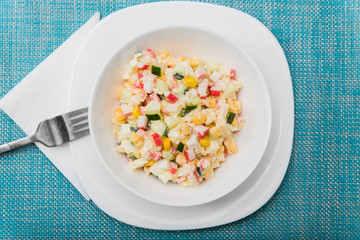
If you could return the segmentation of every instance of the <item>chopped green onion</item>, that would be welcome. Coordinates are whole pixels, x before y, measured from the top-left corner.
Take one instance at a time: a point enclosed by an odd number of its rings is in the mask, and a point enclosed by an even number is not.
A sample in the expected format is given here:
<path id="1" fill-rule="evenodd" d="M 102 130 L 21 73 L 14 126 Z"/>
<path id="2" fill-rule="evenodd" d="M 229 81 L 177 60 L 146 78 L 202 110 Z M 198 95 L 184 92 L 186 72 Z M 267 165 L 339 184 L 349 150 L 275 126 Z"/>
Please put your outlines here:
<path id="1" fill-rule="evenodd" d="M 130 129 L 132 131 L 136 132 L 138 130 L 137 127 L 135 127 L 131 126 Z"/>
<path id="2" fill-rule="evenodd" d="M 133 160 L 134 160 L 138 159 L 132 154 L 129 154 L 128 157 L 129 158 Z"/>

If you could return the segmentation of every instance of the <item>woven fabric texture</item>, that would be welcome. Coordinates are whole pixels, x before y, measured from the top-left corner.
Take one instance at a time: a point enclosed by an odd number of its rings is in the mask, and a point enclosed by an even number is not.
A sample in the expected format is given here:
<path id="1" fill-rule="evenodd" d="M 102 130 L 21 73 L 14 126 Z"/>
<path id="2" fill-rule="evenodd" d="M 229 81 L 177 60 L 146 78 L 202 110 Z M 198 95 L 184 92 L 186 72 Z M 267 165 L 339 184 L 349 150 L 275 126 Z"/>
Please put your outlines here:
<path id="1" fill-rule="evenodd" d="M 292 75 L 295 100 L 295 129 L 294 144 L 289 169 L 279 189 L 268 203 L 249 217 L 227 225 L 202 230 L 166 232 L 137 228 L 112 219 L 91 202 L 87 202 L 39 150 L 33 144 L 0 156 L 0 239 L 15 238 L 133 238 L 156 239 L 176 238 L 197 239 L 237 239 L 241 238 L 278 239 L 290 239 L 337 238 L 360 239 L 360 163 L 359 159 L 360 99 L 360 1 L 292 0 L 214 0 L 208 2 L 229 6 L 243 11 L 257 18 L 268 27 L 277 38 L 286 53 Z M 146 2 L 131 0 L 0 0 L 0 97 L 2 97 L 96 12 L 100 12 L 103 17 L 119 9 Z M 7 142 L 25 135 L 7 115 L 0 111 L 0 142 Z"/>

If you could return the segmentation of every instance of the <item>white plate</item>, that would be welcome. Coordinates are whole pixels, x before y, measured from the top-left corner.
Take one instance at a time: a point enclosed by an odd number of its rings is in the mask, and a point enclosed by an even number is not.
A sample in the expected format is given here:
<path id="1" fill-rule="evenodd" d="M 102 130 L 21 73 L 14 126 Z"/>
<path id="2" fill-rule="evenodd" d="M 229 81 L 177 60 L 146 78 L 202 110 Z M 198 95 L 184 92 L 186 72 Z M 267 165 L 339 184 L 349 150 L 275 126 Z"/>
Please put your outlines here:
<path id="1" fill-rule="evenodd" d="M 196 23 L 213 29 L 220 33 L 229 35 L 248 52 L 258 65 L 267 83 L 271 100 L 273 121 L 270 139 L 264 155 L 259 164 L 249 178 L 233 191 L 225 196 L 213 202 L 193 207 L 172 207 L 160 205 L 147 201 L 129 192 L 108 173 L 97 156 L 89 136 L 70 143 L 76 168 L 81 182 L 94 203 L 105 212 L 116 219 L 132 225 L 146 228 L 170 230 L 191 229 L 210 227 L 225 224 L 245 217 L 257 210 L 269 200 L 279 186 L 285 174 L 289 161 L 292 147 L 294 118 L 292 84 L 287 62 L 279 43 L 267 28 L 254 18 L 242 12 L 225 7 L 203 3 L 183 2 L 167 2 L 165 3 L 154 3 L 136 6 L 113 13 L 101 21 L 94 29 L 81 49 L 74 71 L 72 84 L 70 89 L 69 102 L 71 108 L 81 107 L 89 103 L 91 89 L 94 83 L 90 81 L 98 76 L 109 55 L 116 50 L 109 47 L 135 36 L 137 31 L 146 31 L 161 26 Z M 106 21 L 112 21 L 122 29 L 122 33 L 111 31 L 103 27 Z M 101 48 L 97 47 L 99 42 L 103 44 Z"/>
<path id="2" fill-rule="evenodd" d="M 229 193 L 243 182 L 257 166 L 266 148 L 270 134 L 271 126 L 271 108 L 269 95 L 265 81 L 259 69 L 249 55 L 233 41 L 229 41 L 227 37 L 216 34 L 211 30 L 196 27 L 192 25 L 182 25 L 169 28 L 159 28 L 153 31 L 144 33 L 124 45 L 117 44 L 112 48 L 119 48 L 110 57 L 95 84 L 89 106 L 89 124 L 92 141 L 102 162 L 112 176 L 128 190 L 150 201 L 168 206 L 191 206 L 198 205 L 212 201 Z M 224 65 L 233 67 L 237 72 L 236 76 L 244 85 L 244 89 L 238 92 L 237 97 L 243 102 L 242 117 L 246 118 L 246 124 L 240 133 L 235 134 L 236 142 L 240 149 L 237 153 L 226 157 L 226 161 L 215 171 L 216 179 L 203 182 L 197 187 L 190 187 L 186 188 L 180 187 L 176 184 L 164 184 L 156 178 L 147 176 L 143 170 L 130 171 L 125 154 L 120 154 L 115 150 L 117 145 L 114 139 L 114 126 L 110 120 L 113 116 L 114 109 L 118 107 L 117 90 L 124 82 L 119 81 L 125 71 L 129 61 L 138 50 L 150 48 L 156 52 L 160 52 L 166 49 L 176 56 L 200 56 L 204 59 L 210 59 Z M 178 37 L 180 32 L 184 39 Z M 112 24 L 108 20 L 105 24 Z M 114 25 L 108 27 L 114 29 Z"/>

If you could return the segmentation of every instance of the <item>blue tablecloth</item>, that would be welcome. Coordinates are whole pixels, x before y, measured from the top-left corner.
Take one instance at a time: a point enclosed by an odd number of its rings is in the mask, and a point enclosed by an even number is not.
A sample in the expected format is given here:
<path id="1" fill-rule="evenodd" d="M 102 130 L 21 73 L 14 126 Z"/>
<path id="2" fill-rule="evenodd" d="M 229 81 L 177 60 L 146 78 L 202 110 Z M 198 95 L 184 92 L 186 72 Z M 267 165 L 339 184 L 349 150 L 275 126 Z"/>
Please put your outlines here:
<path id="1" fill-rule="evenodd" d="M 179 238 L 197 239 L 208 238 L 311 238 L 360 238 L 360 162 L 359 158 L 360 100 L 360 5 L 359 1 L 263 0 L 214 0 L 209 2 L 229 6 L 243 11 L 257 18 L 269 28 L 279 41 L 288 59 L 293 81 L 295 101 L 295 130 L 294 143 L 290 165 L 284 180 L 273 198 L 262 208 L 247 218 L 224 226 L 201 230 L 165 232 L 136 228 L 115 220 L 105 214 L 91 202 L 87 202 L 67 180 L 35 146 L 31 145 L 0 156 L 0 238 L 76 237 L 81 238 L 144 238 L 148 239 Z M 119 9 L 144 2 L 126 0 L 1 0 L 0 5 L 0 97 L 3 96 L 97 11 L 105 16 Z M 13 140 L 25 135 L 7 115 L 0 111 L 0 143 Z"/>

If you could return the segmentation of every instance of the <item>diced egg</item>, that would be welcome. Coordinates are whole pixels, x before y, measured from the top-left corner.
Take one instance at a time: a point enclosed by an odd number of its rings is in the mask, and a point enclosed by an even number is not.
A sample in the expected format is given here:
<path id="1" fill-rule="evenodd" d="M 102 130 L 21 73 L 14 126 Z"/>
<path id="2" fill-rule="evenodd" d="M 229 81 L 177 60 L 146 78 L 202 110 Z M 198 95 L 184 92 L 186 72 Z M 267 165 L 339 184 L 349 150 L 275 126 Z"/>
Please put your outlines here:
<path id="1" fill-rule="evenodd" d="M 131 153 L 135 151 L 135 147 L 134 146 L 131 142 L 130 140 L 122 140 L 121 143 L 120 147 L 122 147 L 125 153 L 129 154 L 130 153 Z"/>
<path id="2" fill-rule="evenodd" d="M 170 180 L 171 180 L 173 176 L 168 172 L 170 171 L 164 171 L 160 173 L 156 176 L 163 182 L 166 183 Z"/>
<path id="3" fill-rule="evenodd" d="M 142 158 L 129 162 L 128 163 L 128 164 L 131 169 L 131 170 L 135 170 L 136 169 L 144 166 L 148 161 Z"/>
<path id="4" fill-rule="evenodd" d="M 215 140 L 211 140 L 210 142 L 210 146 L 206 148 L 206 152 L 209 154 L 216 153 L 216 152 L 219 148 L 219 145 L 217 141 Z"/>
<path id="5" fill-rule="evenodd" d="M 163 160 L 159 160 L 156 164 L 157 164 L 159 169 L 164 170 L 168 170 L 170 166 L 170 161 L 165 159 L 161 159 Z"/>
<path id="6" fill-rule="evenodd" d="M 143 90 L 147 93 L 148 93 L 148 94 L 153 92 L 154 84 L 155 83 L 148 81 L 150 82 L 144 82 Z"/>
<path id="7" fill-rule="evenodd" d="M 121 126 L 120 124 L 121 132 L 121 139 L 126 139 L 130 138 L 130 137 L 132 133 L 130 127 L 130 125 L 128 124 L 122 124 Z"/>

